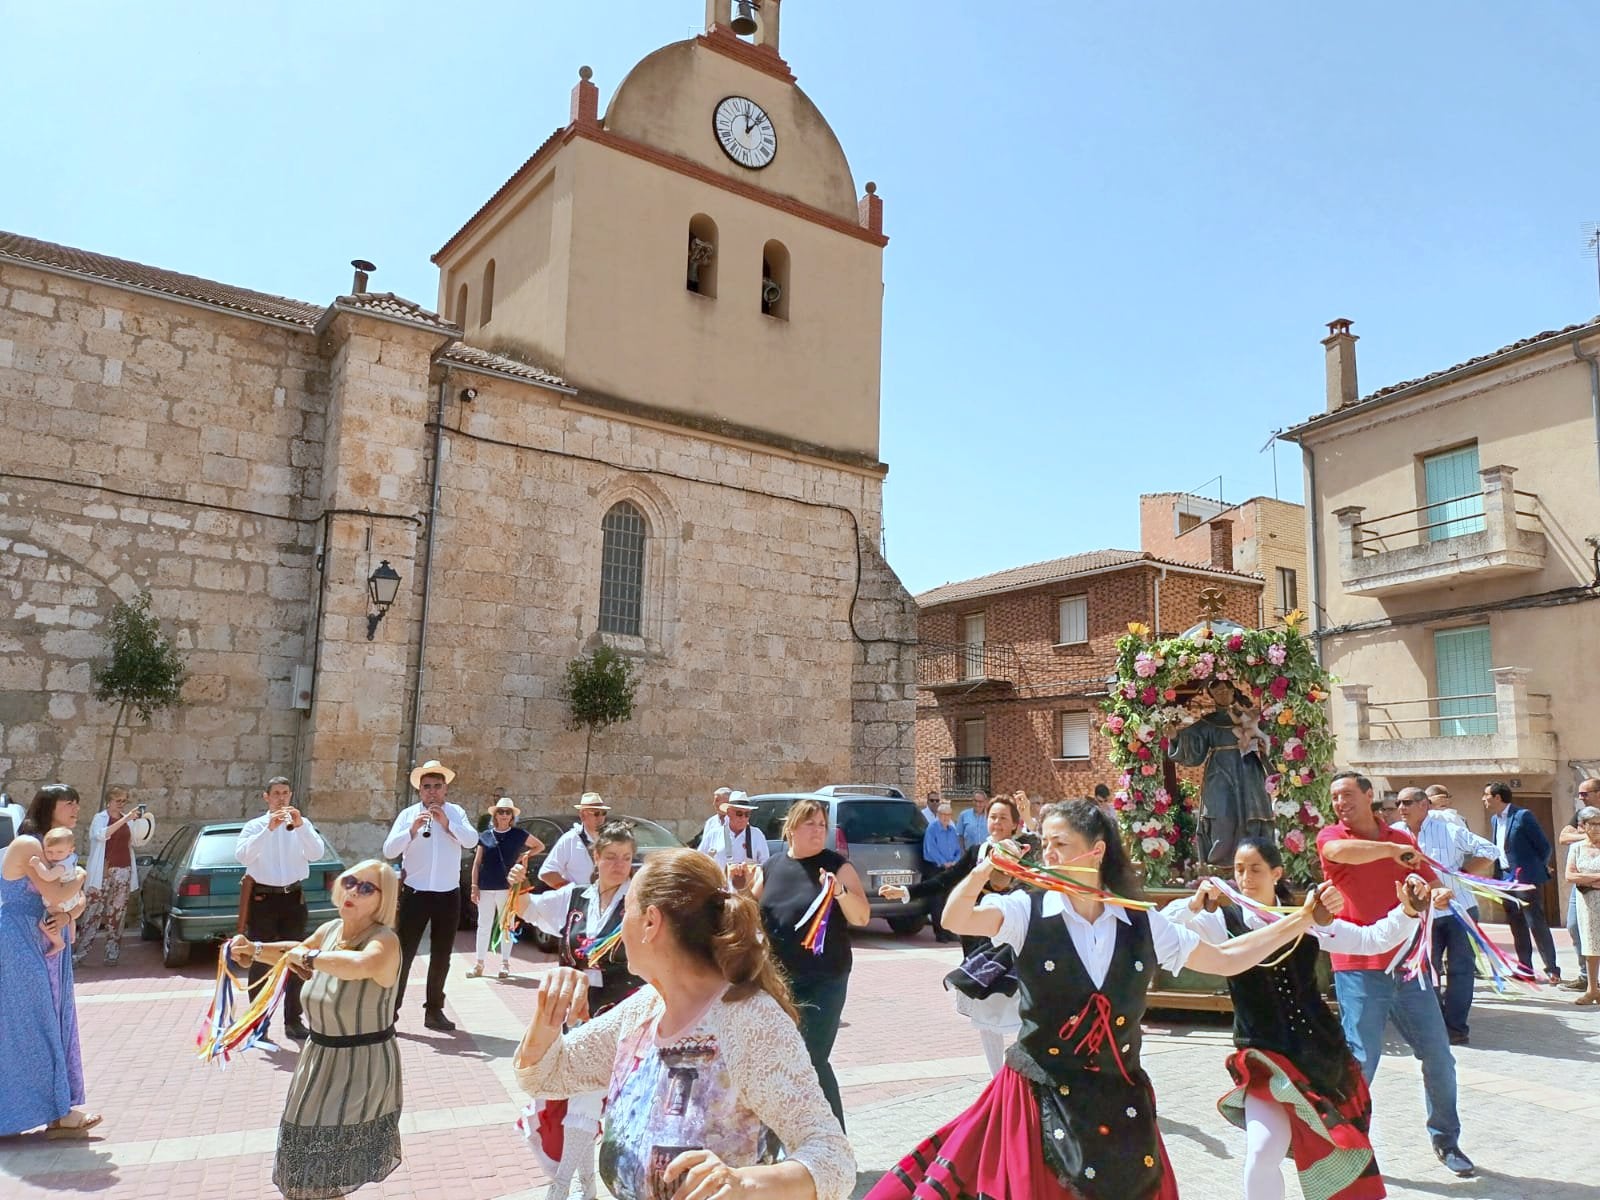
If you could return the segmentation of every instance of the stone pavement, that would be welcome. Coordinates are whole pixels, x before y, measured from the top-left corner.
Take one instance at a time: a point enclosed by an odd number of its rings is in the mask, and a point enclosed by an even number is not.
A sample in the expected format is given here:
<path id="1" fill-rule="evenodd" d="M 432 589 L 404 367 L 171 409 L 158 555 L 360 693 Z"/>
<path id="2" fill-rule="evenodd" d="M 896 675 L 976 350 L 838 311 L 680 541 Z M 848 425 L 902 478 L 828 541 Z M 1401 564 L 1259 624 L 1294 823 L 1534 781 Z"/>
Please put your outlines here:
<path id="1" fill-rule="evenodd" d="M 80 1016 L 91 1105 L 107 1119 L 89 1142 L 47 1142 L 37 1137 L 0 1139 L 0 1197 L 10 1200 L 81 1196 L 118 1200 L 170 1197 L 237 1200 L 277 1196 L 270 1181 L 275 1132 L 296 1051 L 249 1055 L 224 1069 L 203 1068 L 192 1057 L 194 1031 L 210 993 L 213 966 L 207 955 L 180 972 L 161 968 L 154 947 L 130 940 L 115 971 L 89 963 L 79 973 Z M 1422 1124 L 1421 1075 L 1401 1046 L 1385 1060 L 1375 1082 L 1375 1139 L 1392 1197 L 1569 1200 L 1600 1195 L 1600 1015 L 1546 988 L 1538 997 L 1506 1001 L 1481 992 L 1473 1014 L 1473 1046 L 1457 1050 L 1464 1149 L 1480 1164 L 1480 1178 L 1457 1181 L 1433 1159 Z M 360 1190 L 362 1198 L 539 1199 L 544 1178 L 510 1125 L 521 1106 L 507 1062 L 531 1009 L 541 956 L 519 948 L 524 974 L 510 983 L 463 978 L 470 961 L 470 934 L 458 938 L 448 993 L 461 1033 L 441 1036 L 420 1029 L 420 1010 L 402 1014 L 401 1053 L 405 1076 L 404 1163 L 386 1182 Z M 859 1194 L 919 1139 L 976 1097 L 988 1076 L 974 1035 L 940 990 L 939 979 L 956 961 L 955 947 L 936 946 L 926 933 L 910 941 L 875 936 L 859 939 L 856 972 L 835 1057 L 860 1170 Z M 1223 1089 L 1227 1025 L 1212 1017 L 1178 1024 L 1157 1012 L 1145 1040 L 1147 1066 L 1156 1086 L 1167 1144 L 1186 1198 L 1237 1196 L 1243 1137 L 1217 1116 L 1213 1101 Z"/>

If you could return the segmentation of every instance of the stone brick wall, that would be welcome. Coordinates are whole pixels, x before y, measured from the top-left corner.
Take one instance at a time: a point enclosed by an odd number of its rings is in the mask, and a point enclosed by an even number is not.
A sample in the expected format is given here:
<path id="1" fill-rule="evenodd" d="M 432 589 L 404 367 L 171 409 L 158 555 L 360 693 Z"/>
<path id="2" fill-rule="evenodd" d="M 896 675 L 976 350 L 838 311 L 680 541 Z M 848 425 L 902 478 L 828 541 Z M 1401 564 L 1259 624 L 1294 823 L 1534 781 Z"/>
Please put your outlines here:
<path id="1" fill-rule="evenodd" d="M 916 713 L 916 784 L 919 794 L 940 786 L 940 758 L 959 756 L 962 721 L 982 718 L 994 786 L 1008 790 L 1024 788 L 1036 799 L 1053 800 L 1088 795 L 1097 782 L 1115 788 L 1116 778 L 1094 717 L 1105 678 L 1114 670 L 1116 644 L 1130 622 L 1140 621 L 1171 636 L 1197 622 L 1200 590 L 1211 585 L 1222 589 L 1226 614 L 1253 626 L 1262 586 L 1257 581 L 1167 570 L 1164 579 L 1158 566 L 1138 566 L 1040 587 L 944 604 L 921 611 L 919 626 L 924 646 L 958 644 L 963 615 L 984 611 L 986 646 L 1014 648 L 1013 687 L 919 689 Z M 1089 641 L 1081 646 L 1057 646 L 1059 600 L 1071 595 L 1087 595 Z M 1059 713 L 1090 711 L 1090 757 L 1086 760 L 1060 759 Z M 1155 584 L 1160 579 L 1160 614 L 1155 613 Z"/>
<path id="2" fill-rule="evenodd" d="M 26 799 L 40 783 L 63 778 L 84 791 L 89 820 L 114 712 L 91 698 L 90 663 L 101 653 L 103 621 L 115 601 L 145 589 L 189 658 L 188 705 L 120 738 L 114 776 L 169 815 L 235 815 L 257 799 L 263 765 L 292 762 L 300 715 L 289 706 L 290 667 L 304 658 L 315 532 L 303 518 L 319 486 L 324 375 L 311 335 L 14 266 L 0 267 L 0 412 L 7 434 L 0 449 L 0 584 L 10 604 L 0 627 L 0 778 L 13 797 Z"/>

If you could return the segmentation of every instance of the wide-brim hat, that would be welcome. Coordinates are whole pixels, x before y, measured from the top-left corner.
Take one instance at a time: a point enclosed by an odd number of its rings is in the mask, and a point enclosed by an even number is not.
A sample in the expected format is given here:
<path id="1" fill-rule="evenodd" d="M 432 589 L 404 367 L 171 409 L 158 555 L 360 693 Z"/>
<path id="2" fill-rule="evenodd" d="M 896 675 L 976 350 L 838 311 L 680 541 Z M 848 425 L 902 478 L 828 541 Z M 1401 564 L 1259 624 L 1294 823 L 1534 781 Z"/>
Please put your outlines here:
<path id="1" fill-rule="evenodd" d="M 432 774 L 442 775 L 447 785 L 452 782 L 456 776 L 455 772 L 437 760 L 429 760 L 412 770 L 409 777 L 411 786 L 414 790 L 419 789 L 421 780 L 424 776 Z"/>
<path id="2" fill-rule="evenodd" d="M 605 802 L 600 794 L 595 792 L 585 792 L 580 800 L 574 807 L 580 809 L 596 809 L 610 811 L 610 805 Z"/>
<path id="3" fill-rule="evenodd" d="M 730 795 L 728 800 L 724 802 L 727 808 L 747 812 L 755 812 L 755 806 L 749 802 L 747 793 L 740 791 L 733 791 Z"/>
<path id="4" fill-rule="evenodd" d="M 491 815 L 498 811 L 509 811 L 514 815 L 514 819 L 519 819 L 521 815 L 520 810 L 515 804 L 510 797 L 504 796 L 498 798 L 489 810 Z"/>

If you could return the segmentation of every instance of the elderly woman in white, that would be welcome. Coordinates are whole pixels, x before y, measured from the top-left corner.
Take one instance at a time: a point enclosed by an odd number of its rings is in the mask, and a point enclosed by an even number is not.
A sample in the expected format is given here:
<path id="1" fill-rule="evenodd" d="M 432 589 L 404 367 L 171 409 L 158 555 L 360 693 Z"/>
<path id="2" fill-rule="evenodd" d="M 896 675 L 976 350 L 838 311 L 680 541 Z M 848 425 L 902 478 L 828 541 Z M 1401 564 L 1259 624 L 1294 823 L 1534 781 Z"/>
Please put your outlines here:
<path id="1" fill-rule="evenodd" d="M 143 806 L 132 807 L 128 789 L 116 785 L 106 792 L 105 807 L 92 818 L 86 886 L 87 908 L 79 923 L 74 964 L 85 961 L 96 938 L 103 932 L 106 940 L 104 958 L 106 965 L 114 965 L 119 961 L 121 936 L 130 896 L 138 886 L 136 850 L 152 840 L 155 823 Z"/>

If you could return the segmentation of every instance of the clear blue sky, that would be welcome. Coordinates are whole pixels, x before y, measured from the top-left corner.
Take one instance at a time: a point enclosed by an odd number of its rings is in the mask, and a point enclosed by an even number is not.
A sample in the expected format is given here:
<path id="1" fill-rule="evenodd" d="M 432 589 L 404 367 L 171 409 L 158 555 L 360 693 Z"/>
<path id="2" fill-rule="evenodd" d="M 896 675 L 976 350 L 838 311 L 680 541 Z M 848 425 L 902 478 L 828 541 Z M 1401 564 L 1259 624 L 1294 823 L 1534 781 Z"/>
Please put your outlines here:
<path id="1" fill-rule="evenodd" d="M 875 179 L 887 204 L 883 435 L 888 555 L 912 589 L 1095 547 L 1136 547 L 1139 492 L 1222 487 L 1230 501 L 1274 490 L 1268 434 L 1322 408 L 1322 323 L 1339 315 L 1355 320 L 1363 392 L 1600 312 L 1580 228 L 1600 217 L 1594 9 L 1583 1 L 1229 4 L 787 0 L 783 52 L 841 138 L 859 184 Z M 604 3 L 42 4 L 0 0 L 0 104 L 7 115 L 0 228 L 323 303 L 348 287 L 352 256 L 380 264 L 373 285 L 433 304 L 437 277 L 427 258 L 565 117 L 577 66 L 591 64 L 604 101 L 633 61 L 700 28 L 702 0 L 608 0 Z M 1298 451 L 1278 448 L 1280 494 L 1300 498 Z"/>

